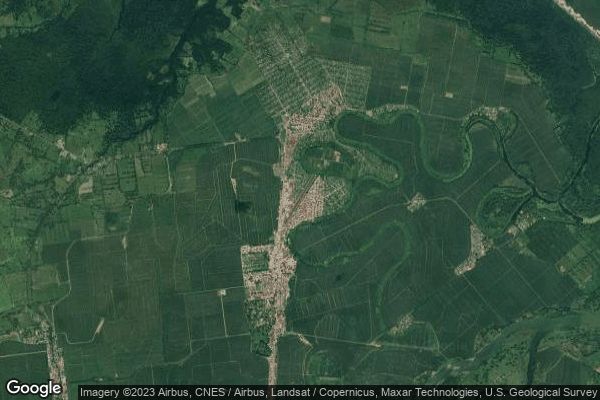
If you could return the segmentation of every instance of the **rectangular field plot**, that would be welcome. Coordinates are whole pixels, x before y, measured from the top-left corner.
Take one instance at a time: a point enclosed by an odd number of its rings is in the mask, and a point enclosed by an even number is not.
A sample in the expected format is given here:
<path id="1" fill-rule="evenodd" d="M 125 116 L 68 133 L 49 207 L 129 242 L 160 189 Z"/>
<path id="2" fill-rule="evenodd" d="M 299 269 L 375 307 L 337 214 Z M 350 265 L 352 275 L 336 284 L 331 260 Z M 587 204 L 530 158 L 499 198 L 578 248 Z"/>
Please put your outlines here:
<path id="1" fill-rule="evenodd" d="M 256 355 L 250 352 L 250 336 L 245 334 L 226 338 L 215 338 L 197 343 L 189 357 L 177 363 L 155 365 L 136 371 L 137 382 L 149 384 L 156 382 L 163 384 L 187 384 L 191 382 L 198 384 L 267 384 L 267 370 L 268 366 L 265 358 Z"/>
<path id="2" fill-rule="evenodd" d="M 432 96 L 445 94 L 446 90 L 446 85 L 448 78 L 449 69 L 451 65 L 458 29 L 454 23 L 448 20 L 434 18 L 425 14 L 421 19 L 420 25 L 419 42 L 419 52 L 423 54 L 427 57 L 429 66 L 424 91 L 426 98 L 422 105 L 423 110 L 429 110 Z"/>
<path id="3" fill-rule="evenodd" d="M 421 107 L 421 97 L 423 88 L 427 75 L 427 68 L 428 68 L 426 64 L 419 64 L 413 62 L 410 73 L 410 78 L 408 86 L 408 92 L 406 98 L 406 104 L 419 108 Z"/>
<path id="4" fill-rule="evenodd" d="M 17 379 L 23 382 L 32 382 L 30 383 L 46 382 L 49 378 L 48 364 L 45 345 L 29 345 L 14 341 L 5 341 L 0 344 L 0 380 L 5 384 L 11 379 Z"/>
<path id="5" fill-rule="evenodd" d="M 232 177 L 236 183 L 236 202 L 234 205 L 235 210 L 239 213 L 239 218 L 240 229 L 243 241 L 248 243 L 259 244 L 264 238 L 266 233 L 276 225 L 276 207 L 279 193 L 278 192 L 279 186 L 277 181 L 273 178 L 271 166 L 248 161 L 240 160 L 233 165 Z"/>
<path id="6" fill-rule="evenodd" d="M 481 260 L 481 264 L 467 275 L 468 279 L 475 285 L 486 300 L 499 314 L 511 319 L 527 311 L 534 311 L 543 307 L 550 303 L 561 305 L 568 304 L 577 294 L 578 290 L 573 282 L 567 277 L 561 276 L 553 266 L 511 251 L 502 250 L 492 252 Z"/>
<path id="7" fill-rule="evenodd" d="M 450 92 L 445 92 L 444 94 L 440 95 L 433 94 L 430 107 L 429 113 L 433 115 L 437 115 L 455 119 L 457 120 L 462 118 L 470 112 L 471 108 L 471 101 L 470 97 L 464 96 Z"/>
<path id="8" fill-rule="evenodd" d="M 119 240 L 115 238 L 113 239 L 75 243 L 68 254 L 69 272 L 71 289 L 69 297 L 56 307 L 57 321 L 57 331 L 66 332 L 71 342 L 84 342 L 92 339 L 94 333 L 102 318 L 112 315 L 116 312 L 112 288 L 126 282 L 125 255 Z M 104 267 L 108 262 L 109 268 Z"/>
<path id="9" fill-rule="evenodd" d="M 75 243 L 68 253 L 71 292 L 55 309 L 55 316 L 57 335 L 66 359 L 71 361 L 66 365 L 66 375 L 76 381 L 96 376 L 105 376 L 110 371 L 119 375 L 126 376 L 146 362 L 156 362 L 169 355 L 162 346 L 162 329 L 159 298 L 158 263 L 143 262 L 135 256 L 140 251 L 147 252 L 148 241 L 130 239 L 127 246 L 131 263 L 126 262 L 121 240 L 117 238 Z M 143 359 L 139 358 L 140 353 L 146 355 Z M 130 326 L 137 326 L 133 331 Z"/>
<path id="10" fill-rule="evenodd" d="M 526 233 L 528 241 L 527 246 L 538 258 L 554 265 L 578 244 L 579 237 L 573 234 L 565 225 L 544 220 L 541 220 L 529 228 Z"/>
<path id="11" fill-rule="evenodd" d="M 267 242 L 275 229 L 279 189 L 279 181 L 273 174 L 272 164 L 278 159 L 278 149 L 275 139 L 261 139 L 257 142 L 249 141 L 214 149 L 203 155 L 196 161 L 195 172 L 197 184 L 196 194 L 179 197 L 178 217 L 189 222 L 182 226 L 181 233 L 186 241 L 195 242 L 199 244 L 185 250 L 190 256 L 201 249 L 207 250 L 207 243 L 200 245 L 206 239 L 213 241 L 213 245 L 230 247 L 236 244 L 263 244 Z M 237 271 L 241 274 L 238 253 Z"/>
<path id="12" fill-rule="evenodd" d="M 270 136 L 274 136 L 275 124 L 271 117 L 264 109 L 256 94 L 256 90 L 252 89 L 238 96 L 233 88 L 226 82 L 218 87 L 216 93 L 211 85 L 210 87 L 213 91 L 210 96 L 194 95 L 192 100 L 185 102 L 183 100 L 176 103 L 168 118 L 167 128 L 169 133 L 170 143 L 174 148 L 203 144 L 218 143 L 224 141 L 230 141 L 242 138 L 252 138 Z M 207 86 L 211 84 L 207 80 Z"/>
<path id="13" fill-rule="evenodd" d="M 204 101 L 197 101 L 187 107 L 180 103 L 177 103 L 168 119 L 168 129 L 171 139 L 171 145 L 174 147 L 182 147 L 206 143 L 213 143 L 225 140 L 209 114 Z"/>
<path id="14" fill-rule="evenodd" d="M 190 270 L 190 277 L 192 288 L 196 290 L 210 290 L 227 287 L 241 286 L 243 284 L 242 277 L 239 249 L 237 246 L 215 245 L 211 245 L 200 254 L 192 255 L 194 252 L 187 252 L 186 257 L 188 261 Z M 212 234 L 220 234 L 217 231 Z"/>
<path id="15" fill-rule="evenodd" d="M 371 65 L 372 71 L 372 78 L 369 87 L 366 104 L 367 108 L 371 108 L 386 104 L 403 104 L 410 73 L 411 58 L 403 55 L 396 51 L 390 51 L 378 50 L 371 53 L 372 60 L 378 60 Z"/>
<path id="16" fill-rule="evenodd" d="M 205 294 L 192 294 L 186 297 L 186 307 L 188 311 L 187 315 L 189 319 L 190 328 L 192 340 L 196 341 L 213 338 L 220 338 L 225 336 L 225 323 L 222 311 L 220 299 L 217 295 L 216 291 L 212 291 Z"/>
<path id="17" fill-rule="evenodd" d="M 427 116 L 423 118 L 424 127 L 423 138 L 421 142 L 421 154 L 428 168 L 432 169 L 432 173 L 441 176 L 454 176 L 460 174 L 468 160 L 469 156 L 466 151 L 466 140 L 461 121 L 437 117 Z"/>
<path id="18" fill-rule="evenodd" d="M 181 359 L 191 353 L 191 343 L 190 330 L 186 316 L 186 310 L 184 300 L 181 295 L 162 295 L 160 301 L 162 329 L 162 343 L 164 360 L 167 362 L 173 362 Z"/>
<path id="19" fill-rule="evenodd" d="M 447 284 L 442 286 L 427 299 L 420 304 L 413 313 L 416 319 L 430 321 L 435 328 L 435 333 L 439 343 L 440 349 L 447 356 L 457 356 L 470 354 L 473 350 L 474 339 L 480 327 L 492 323 L 500 323 L 496 314 L 463 279 L 454 278 L 449 280 Z"/>
<path id="20" fill-rule="evenodd" d="M 209 98 L 207 102 L 207 109 L 214 121 L 214 122 L 225 141 L 231 141 L 242 138 L 272 137 L 274 134 L 275 126 L 273 120 L 266 114 L 257 98 L 252 92 L 248 92 L 241 96 L 237 96 L 233 90 L 229 88 L 224 93 L 220 94 L 213 98 Z"/>
<path id="21" fill-rule="evenodd" d="M 289 325 L 292 330 L 303 334 L 309 337 L 314 336 L 320 340 L 367 341 L 372 337 L 374 311 L 368 300 L 370 293 L 366 286 L 361 285 L 344 288 L 334 289 L 325 294 L 299 300 L 290 311 L 290 318 Z"/>
<path id="22" fill-rule="evenodd" d="M 479 60 L 476 82 L 472 97 L 472 102 L 474 106 L 483 104 L 491 106 L 497 106 L 501 104 L 504 84 L 506 65 L 486 55 L 482 54 Z"/>
<path id="23" fill-rule="evenodd" d="M 458 27 L 452 20 L 440 18 L 424 13 L 420 19 L 420 26 L 418 44 L 418 48 L 419 52 L 428 56 L 434 56 L 449 61 L 453 52 L 453 44 L 458 31 Z"/>
<path id="24" fill-rule="evenodd" d="M 312 350 L 312 346 L 306 346 L 299 343 L 298 338 L 294 335 L 288 335 L 280 338 L 279 345 L 279 357 L 278 380 L 279 384 L 304 384 L 307 382 L 304 371 L 303 363 L 299 363 L 296 361 L 305 359 L 307 354 Z"/>
<path id="25" fill-rule="evenodd" d="M 445 93 L 452 93 L 454 97 L 471 98 L 476 82 L 480 54 L 480 50 L 474 42 L 474 37 L 472 32 L 463 28 L 458 28 L 452 58 L 447 77 L 445 88 Z"/>

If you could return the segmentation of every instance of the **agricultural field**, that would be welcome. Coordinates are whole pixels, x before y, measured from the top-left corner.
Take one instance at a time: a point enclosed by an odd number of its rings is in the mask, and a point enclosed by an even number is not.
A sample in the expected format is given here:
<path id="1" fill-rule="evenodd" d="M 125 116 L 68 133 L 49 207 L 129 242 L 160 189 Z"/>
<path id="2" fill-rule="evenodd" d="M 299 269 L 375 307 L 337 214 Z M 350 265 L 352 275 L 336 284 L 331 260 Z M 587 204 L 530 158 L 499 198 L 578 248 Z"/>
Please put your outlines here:
<path id="1" fill-rule="evenodd" d="M 161 0 L 0 1 L 0 353 L 0 380 L 55 381 L 67 388 L 61 399 L 76 398 L 79 384 L 600 384 L 600 102 L 600 38 L 552 0 L 282 0 L 222 0 L 165 2 Z M 591 25 L 599 27 L 599 9 L 584 1 L 567 1 Z"/>

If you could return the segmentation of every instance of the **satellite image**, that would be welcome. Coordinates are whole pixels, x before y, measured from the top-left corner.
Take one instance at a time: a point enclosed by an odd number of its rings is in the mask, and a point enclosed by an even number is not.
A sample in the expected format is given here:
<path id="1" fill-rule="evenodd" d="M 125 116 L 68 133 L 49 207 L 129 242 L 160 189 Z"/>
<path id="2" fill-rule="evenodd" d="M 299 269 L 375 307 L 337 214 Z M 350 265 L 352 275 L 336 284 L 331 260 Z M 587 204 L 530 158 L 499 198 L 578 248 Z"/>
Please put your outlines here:
<path id="1" fill-rule="evenodd" d="M 57 384 L 66 389 L 54 398 L 77 399 L 79 385 L 167 384 L 320 385 L 528 385 L 561 384 L 600 385 L 600 0 L 0 0 L 0 399 L 13 398 L 7 381 Z"/>

